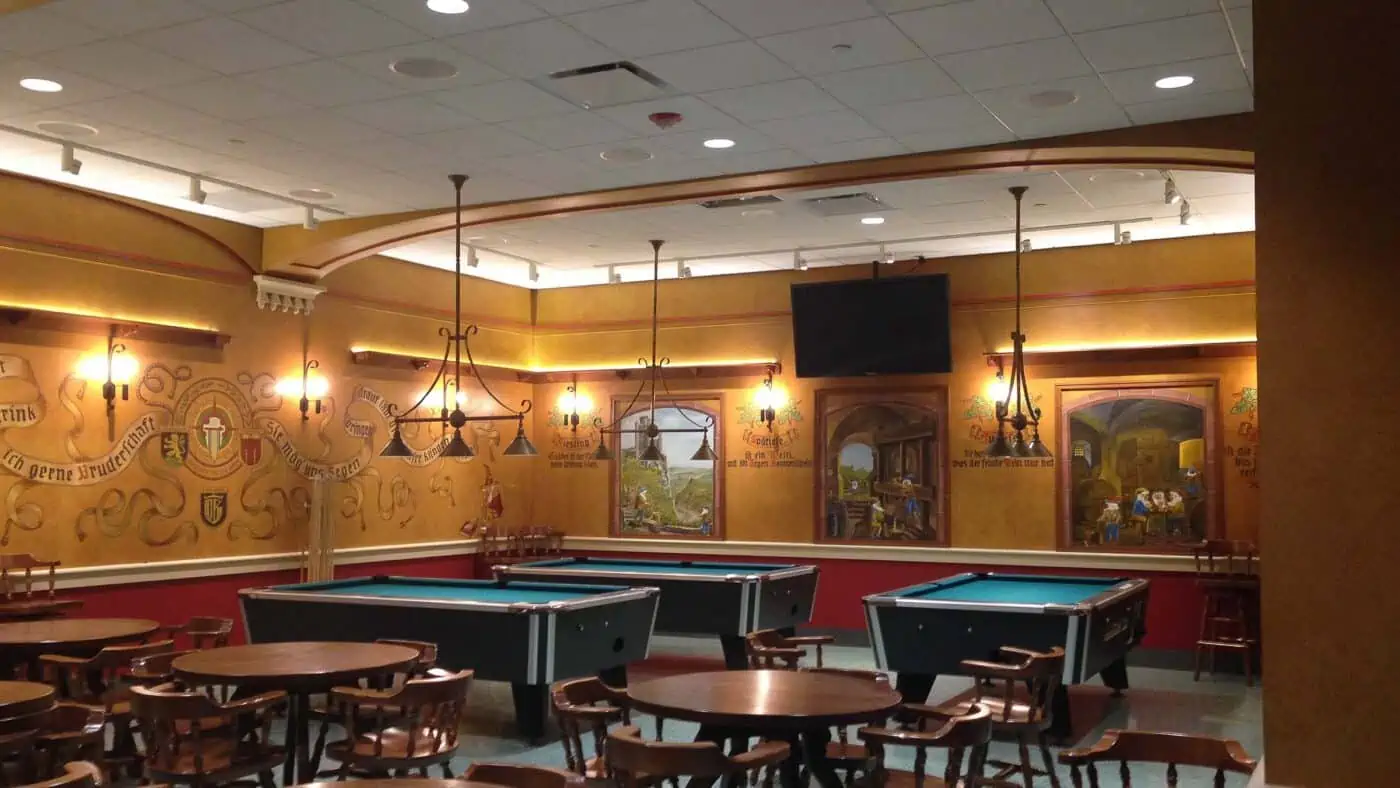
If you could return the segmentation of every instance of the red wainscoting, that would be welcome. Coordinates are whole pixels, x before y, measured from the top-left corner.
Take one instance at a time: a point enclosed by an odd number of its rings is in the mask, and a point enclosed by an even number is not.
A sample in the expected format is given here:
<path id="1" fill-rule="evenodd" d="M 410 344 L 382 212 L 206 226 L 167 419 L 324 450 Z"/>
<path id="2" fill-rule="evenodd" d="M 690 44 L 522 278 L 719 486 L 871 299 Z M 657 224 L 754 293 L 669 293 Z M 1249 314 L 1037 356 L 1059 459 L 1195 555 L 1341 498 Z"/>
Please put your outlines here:
<path id="1" fill-rule="evenodd" d="M 764 556 L 753 558 L 644 553 L 628 554 L 610 552 L 597 557 L 624 557 L 640 559 L 740 561 L 775 563 L 816 564 L 821 571 L 812 625 L 824 629 L 865 630 L 865 621 L 861 600 L 863 596 L 967 572 L 997 571 L 1006 573 L 1109 577 L 1128 574 L 1149 579 L 1151 583 L 1148 611 L 1147 634 L 1143 644 L 1146 648 L 1169 650 L 1192 650 L 1198 634 L 1200 613 L 1203 601 L 1192 574 L 1160 572 L 1122 572 L 1099 570 L 879 561 L 852 559 L 832 559 L 820 560 Z"/>

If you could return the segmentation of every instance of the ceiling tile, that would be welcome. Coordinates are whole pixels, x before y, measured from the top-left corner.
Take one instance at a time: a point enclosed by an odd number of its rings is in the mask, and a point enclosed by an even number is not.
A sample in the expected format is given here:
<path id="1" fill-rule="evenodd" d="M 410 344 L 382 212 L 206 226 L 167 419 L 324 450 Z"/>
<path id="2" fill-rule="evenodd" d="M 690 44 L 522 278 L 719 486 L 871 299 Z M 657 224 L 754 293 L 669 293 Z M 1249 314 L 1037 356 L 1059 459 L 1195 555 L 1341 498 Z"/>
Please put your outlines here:
<path id="1" fill-rule="evenodd" d="M 759 44 L 805 74 L 821 74 L 916 59 L 924 56 L 919 48 L 885 17 L 876 17 L 856 21 L 773 36 L 758 40 Z"/>
<path id="2" fill-rule="evenodd" d="M 471 55 L 508 74 L 528 79 L 540 77 L 556 72 L 613 62 L 622 58 L 601 44 L 557 20 L 546 19 L 503 28 L 475 32 L 445 40 L 454 47 Z"/>
<path id="3" fill-rule="evenodd" d="M 175 143 L 167 139 L 147 136 L 114 142 L 110 144 L 104 143 L 104 147 L 116 152 L 160 163 L 169 166 L 214 176 L 222 169 L 227 169 L 234 165 L 232 160 L 201 149 Z"/>
<path id="4" fill-rule="evenodd" d="M 237 74 L 312 60 L 314 55 L 235 20 L 224 18 L 212 18 L 141 33 L 134 39 L 134 43 L 152 48 L 181 59 L 226 74 Z"/>
<path id="5" fill-rule="evenodd" d="M 853 111 L 846 109 L 840 109 L 826 112 L 755 123 L 754 128 L 765 135 L 789 146 L 802 149 L 851 141 L 885 136 L 884 132 Z"/>
<path id="6" fill-rule="evenodd" d="M 838 102 L 810 81 L 802 79 L 705 93 L 701 98 L 745 123 L 809 114 L 843 108 Z"/>
<path id="7" fill-rule="evenodd" d="M 934 6 L 948 5 L 964 0 L 870 0 L 875 7 L 884 12 L 890 14 L 921 9 Z"/>
<path id="8" fill-rule="evenodd" d="M 407 135 L 424 134 L 475 125 L 477 120 L 458 110 L 433 101 L 431 94 L 399 97 L 373 102 L 344 106 L 334 110 L 337 114 L 392 134 Z"/>
<path id="9" fill-rule="evenodd" d="M 273 4 L 284 0 L 187 0 L 195 5 L 206 9 L 212 12 L 227 14 Z"/>
<path id="10" fill-rule="evenodd" d="M 326 110 L 314 109 L 250 120 L 248 125 L 268 133 L 314 148 L 332 147 L 359 142 L 382 135 L 382 131 L 336 115 Z"/>
<path id="11" fill-rule="evenodd" d="M 587 111 L 578 111 L 571 114 L 553 117 L 522 120 L 502 124 L 502 129 L 518 134 L 551 149 L 568 148 L 598 143 L 624 140 L 634 136 L 630 130 L 595 113 Z"/>
<path id="12" fill-rule="evenodd" d="M 688 93 L 711 91 L 790 79 L 797 76 L 797 72 L 754 43 L 745 41 L 662 55 L 639 60 L 638 65 L 653 73 L 669 84 Z"/>
<path id="13" fill-rule="evenodd" d="M 436 13 L 428 9 L 425 2 L 406 2 L 402 0 L 357 0 L 360 4 L 408 25 L 418 31 L 435 38 L 457 35 L 473 31 L 505 26 L 542 18 L 546 14 L 537 5 L 526 0 L 472 0 L 469 13 L 452 15 Z"/>
<path id="14" fill-rule="evenodd" d="M 1164 101 L 1222 91 L 1248 90 L 1249 84 L 1238 55 L 1226 55 L 1218 57 L 1103 73 L 1101 77 L 1108 88 L 1121 104 L 1130 104 Z M 1162 77 L 1184 75 L 1194 77 L 1195 83 L 1185 88 L 1166 90 L 1155 87 L 1155 82 Z"/>
<path id="15" fill-rule="evenodd" d="M 1128 114 L 1136 124 L 1148 124 L 1202 117 L 1250 112 L 1254 109 L 1253 93 L 1246 89 L 1225 91 L 1137 104 L 1130 104 L 1126 108 Z"/>
<path id="16" fill-rule="evenodd" d="M 565 15 L 632 1 L 630 0 L 529 0 L 547 13 L 554 15 Z"/>
<path id="17" fill-rule="evenodd" d="M 933 60 L 919 59 L 898 63 L 829 74 L 816 78 L 817 83 L 838 100 L 852 107 L 877 106 L 959 93 L 963 91 Z"/>
<path id="18" fill-rule="evenodd" d="M 637 57 L 715 45 L 743 39 L 741 34 L 693 0 L 641 0 L 635 2 L 568 16 L 563 21 L 593 39 L 628 57 Z"/>
<path id="19" fill-rule="evenodd" d="M 28 60 L 0 60 L 0 101 L 13 101 L 40 108 L 57 107 L 111 97 L 128 92 L 122 88 L 66 70 Z M 26 90 L 17 84 L 22 79 L 31 77 L 51 79 L 63 85 L 63 91 L 51 93 L 43 93 Z"/>
<path id="20" fill-rule="evenodd" d="M 196 129 L 219 123 L 215 118 L 140 94 L 129 94 L 74 106 L 75 110 L 90 113 L 93 117 L 112 122 L 127 128 L 163 136 L 172 131 Z"/>
<path id="21" fill-rule="evenodd" d="M 974 50 L 1063 35 L 1063 28 L 1040 0 L 969 0 L 958 4 L 940 6 L 893 15 L 892 20 L 927 53 L 932 56 Z"/>
<path id="22" fill-rule="evenodd" d="M 443 42 L 437 41 L 426 41 L 338 58 L 338 62 L 394 87 L 397 91 L 405 93 L 422 93 L 446 90 L 506 79 L 507 75 Z M 410 58 L 440 60 L 451 64 L 459 70 L 455 76 L 444 79 L 424 79 L 405 76 L 390 69 L 393 63 Z"/>
<path id="23" fill-rule="evenodd" d="M 516 133 L 498 126 L 482 125 L 460 130 L 415 136 L 409 139 L 444 153 L 444 165 L 488 161 L 503 157 L 540 152 L 544 147 Z"/>
<path id="24" fill-rule="evenodd" d="M 491 123 L 564 114 L 576 111 L 577 107 L 521 80 L 507 80 L 488 84 L 430 94 L 435 101 L 460 110 L 481 121 Z"/>
<path id="25" fill-rule="evenodd" d="M 40 61 L 81 73 L 127 89 L 139 91 L 162 86 L 198 81 L 216 77 L 215 73 L 121 39 L 109 39 L 53 52 L 37 57 Z"/>
<path id="26" fill-rule="evenodd" d="M 746 154 L 769 151 L 783 146 L 748 126 L 730 126 L 701 131 L 673 131 L 649 140 L 648 144 L 700 158 L 719 160 Z M 736 144 L 732 148 L 720 150 L 705 148 L 703 144 L 706 139 L 723 138 L 733 140 Z"/>
<path id="27" fill-rule="evenodd" d="M 975 99 L 964 94 L 882 106 L 864 111 L 864 115 L 880 128 L 896 137 L 947 128 L 972 129 L 997 129 L 1001 127 L 994 117 Z"/>
<path id="28" fill-rule="evenodd" d="M 49 4 L 47 8 L 70 19 L 104 31 L 110 34 L 123 35 L 150 29 L 191 21 L 209 16 L 213 12 L 184 0 L 58 0 Z"/>
<path id="29" fill-rule="evenodd" d="M 1242 51 L 1249 51 L 1253 50 L 1253 27 L 1252 6 L 1247 4 L 1241 7 L 1227 8 L 1227 19 Z"/>
<path id="30" fill-rule="evenodd" d="M 148 136 L 146 132 L 126 128 L 102 118 L 97 117 L 82 109 L 71 107 L 48 108 L 19 112 L 23 107 L 0 102 L 0 120 L 8 125 L 47 134 L 36 125 L 43 122 L 62 122 L 80 124 L 97 129 L 99 134 L 80 139 L 86 144 L 102 147 L 114 142 Z M 0 134 L 1 141 L 14 135 Z M 52 143 L 44 143 L 47 149 L 52 150 Z"/>
<path id="31" fill-rule="evenodd" d="M 975 93 L 975 97 L 1020 137 L 1024 137 L 1085 130 L 1079 126 L 1083 118 L 1100 118 L 1114 123 L 1106 123 L 1105 128 L 1127 125 L 1128 121 L 1121 108 L 1096 76 L 1051 81 Z M 1052 107 L 1037 106 L 1028 97 L 1051 91 L 1065 91 L 1073 93 L 1077 98 L 1070 104 Z"/>
<path id="32" fill-rule="evenodd" d="M 1075 37 L 1082 52 L 1098 71 L 1112 71 L 1234 53 L 1235 48 L 1223 15 L 1215 12 L 1080 34 Z"/>
<path id="33" fill-rule="evenodd" d="M 389 83 L 370 77 L 334 60 L 318 60 L 258 72 L 248 75 L 247 79 L 263 88 L 289 96 L 311 107 L 323 107 L 372 101 L 393 97 L 398 93 Z"/>
<path id="34" fill-rule="evenodd" d="M 812 164 L 815 160 L 805 154 L 790 149 L 776 149 L 767 151 L 741 154 L 728 157 L 717 162 L 724 173 L 757 172 L 803 166 Z"/>
<path id="35" fill-rule="evenodd" d="M 736 122 L 732 117 L 690 95 L 600 109 L 595 112 L 630 129 L 633 133 L 643 135 L 667 135 L 687 131 L 732 127 Z M 661 129 L 650 119 L 650 115 L 658 112 L 675 112 L 683 115 L 683 121 L 670 129 Z"/>
<path id="36" fill-rule="evenodd" d="M 821 163 L 852 161 L 904 154 L 909 152 L 908 148 L 893 138 L 885 137 L 878 137 L 814 146 L 799 146 L 799 150 Z"/>
<path id="37" fill-rule="evenodd" d="M 296 111 L 301 107 L 300 103 L 289 97 L 268 90 L 242 77 L 220 77 L 215 79 L 153 89 L 149 93 L 156 98 L 226 120 L 241 120 Z"/>
<path id="38" fill-rule="evenodd" d="M 30 55 L 82 44 L 103 38 L 107 33 L 97 28 L 81 23 L 46 7 L 36 7 L 23 11 L 7 13 L 4 17 L 4 24 L 0 26 L 0 53 Z"/>
<path id="39" fill-rule="evenodd" d="M 1044 0 L 1069 33 L 1076 33 L 1106 28 L 1138 24 L 1211 11 L 1219 9 L 1219 0 L 1115 0 L 1108 2 L 1101 0 Z"/>
<path id="40" fill-rule="evenodd" d="M 1133 124 L 1131 120 L 1122 108 L 1115 106 L 1084 106 L 1072 105 L 1065 108 L 1049 111 L 1039 115 L 1020 118 L 1006 121 L 1020 139 L 1032 139 L 1125 127 Z"/>
<path id="41" fill-rule="evenodd" d="M 835 24 L 875 16 L 877 12 L 866 0 L 761 0 L 701 0 L 706 6 L 747 35 L 756 37 Z"/>
<path id="42" fill-rule="evenodd" d="M 999 144 L 1014 141 L 1016 136 L 998 123 L 997 125 L 984 125 L 962 128 L 948 128 L 902 135 L 896 138 L 910 150 L 918 152 L 925 151 L 955 150 L 965 148 Z"/>
<path id="43" fill-rule="evenodd" d="M 1094 71 L 1069 38 L 1062 36 L 975 51 L 946 55 L 938 58 L 939 65 L 965 89 L 972 92 L 1090 74 Z"/>
<path id="44" fill-rule="evenodd" d="M 236 14 L 237 20 L 270 34 L 296 43 L 303 48 L 324 56 L 338 56 L 410 43 L 427 37 L 423 33 L 361 5 L 343 0 L 288 0 L 282 3 Z"/>

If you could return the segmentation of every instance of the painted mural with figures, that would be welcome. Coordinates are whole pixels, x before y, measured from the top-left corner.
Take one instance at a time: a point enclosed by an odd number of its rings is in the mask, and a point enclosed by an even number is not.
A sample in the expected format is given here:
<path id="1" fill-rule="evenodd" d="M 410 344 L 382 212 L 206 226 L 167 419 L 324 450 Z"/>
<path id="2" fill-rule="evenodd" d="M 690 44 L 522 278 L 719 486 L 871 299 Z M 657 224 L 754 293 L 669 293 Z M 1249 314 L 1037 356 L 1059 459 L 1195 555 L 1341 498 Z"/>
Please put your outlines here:
<path id="1" fill-rule="evenodd" d="M 437 508 L 453 512 L 467 461 L 439 457 L 448 440 L 436 426 L 405 429 L 405 438 L 419 448 L 401 461 L 376 458 L 391 415 L 390 399 L 370 385 L 350 385 L 342 403 L 327 396 L 318 414 L 304 422 L 268 373 L 239 372 L 229 377 L 198 375 L 191 366 L 151 363 L 132 376 L 129 401 L 116 401 L 108 410 L 97 386 L 72 371 L 55 381 L 45 381 L 28 355 L 0 350 L 0 497 L 3 501 L 0 546 L 60 557 L 68 563 L 111 562 L 157 548 L 162 560 L 229 551 L 228 543 L 267 544 L 254 552 L 293 548 L 302 543 L 310 514 L 313 485 L 323 484 L 339 529 L 403 531 L 424 518 L 425 500 L 439 501 Z M 463 511 L 442 523 L 440 538 L 449 538 L 478 508 L 473 495 Z M 487 429 L 473 434 L 479 458 L 492 459 L 500 437 Z"/>

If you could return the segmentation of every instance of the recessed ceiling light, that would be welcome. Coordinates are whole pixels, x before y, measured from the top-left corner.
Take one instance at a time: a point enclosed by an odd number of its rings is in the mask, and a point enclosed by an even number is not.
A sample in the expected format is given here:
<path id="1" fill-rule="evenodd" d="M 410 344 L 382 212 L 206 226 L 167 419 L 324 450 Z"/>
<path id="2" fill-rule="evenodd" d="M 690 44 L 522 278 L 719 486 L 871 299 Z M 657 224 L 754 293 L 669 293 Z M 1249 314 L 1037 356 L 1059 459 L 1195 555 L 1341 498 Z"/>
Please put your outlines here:
<path id="1" fill-rule="evenodd" d="M 1077 102 L 1079 97 L 1074 91 L 1057 89 L 1043 91 L 1031 94 L 1024 98 L 1025 103 L 1033 107 L 1043 109 L 1063 107 Z"/>
<path id="2" fill-rule="evenodd" d="M 62 84 L 56 81 L 40 78 L 24 78 L 19 81 L 21 87 L 31 91 L 49 93 L 58 92 L 63 90 Z"/>
<path id="3" fill-rule="evenodd" d="M 1155 81 L 1155 87 L 1168 90 L 1186 87 L 1194 83 L 1194 77 L 1187 75 L 1175 75 L 1161 78 Z"/>
<path id="4" fill-rule="evenodd" d="M 635 147 L 626 147 L 601 151 L 599 155 L 601 159 L 614 163 L 634 163 L 647 161 L 653 158 L 654 154 L 644 149 Z"/>
<path id="5" fill-rule="evenodd" d="M 879 225 L 885 223 L 885 218 L 880 216 L 867 216 L 860 220 L 863 225 Z"/>
<path id="6" fill-rule="evenodd" d="M 52 135 L 69 139 L 91 138 L 97 136 L 99 132 L 97 128 L 85 124 L 60 121 L 43 121 L 35 124 L 35 128 L 40 131 Z"/>
<path id="7" fill-rule="evenodd" d="M 417 79 L 437 80 L 448 79 L 456 76 L 459 70 L 454 64 L 441 60 L 430 58 L 411 57 L 398 60 L 390 64 L 390 70 L 402 76 Z"/>
<path id="8" fill-rule="evenodd" d="M 706 148 L 719 150 L 733 148 L 736 144 L 734 140 L 725 138 L 712 138 L 704 141 L 703 144 Z"/>
<path id="9" fill-rule="evenodd" d="M 310 201 L 327 201 L 335 198 L 336 195 L 331 191 L 315 188 L 300 188 L 288 191 L 288 195 L 301 200 Z"/>
<path id="10" fill-rule="evenodd" d="M 453 15 L 466 13 L 469 9 L 469 3 L 465 0 L 427 0 L 426 5 L 429 10 L 437 13 Z"/>

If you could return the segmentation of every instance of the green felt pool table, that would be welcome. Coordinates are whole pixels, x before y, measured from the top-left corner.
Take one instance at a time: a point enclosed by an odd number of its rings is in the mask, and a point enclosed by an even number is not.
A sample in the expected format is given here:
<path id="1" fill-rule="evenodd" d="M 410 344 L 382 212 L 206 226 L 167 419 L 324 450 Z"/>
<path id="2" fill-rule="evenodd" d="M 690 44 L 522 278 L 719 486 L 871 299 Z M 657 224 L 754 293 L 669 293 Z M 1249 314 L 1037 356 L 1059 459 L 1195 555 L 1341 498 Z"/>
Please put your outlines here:
<path id="1" fill-rule="evenodd" d="M 379 576 L 336 581 L 246 589 L 239 593 L 249 640 L 255 643 L 317 640 L 367 642 L 382 638 L 419 640 L 438 644 L 438 664 L 451 669 L 473 669 L 478 679 L 512 683 L 518 724 L 523 735 L 534 740 L 543 734 L 545 704 L 549 686 L 556 680 L 602 674 L 611 683 L 626 684 L 626 664 L 646 658 L 659 595 L 656 589 L 609 585 L 432 579 Z"/>

